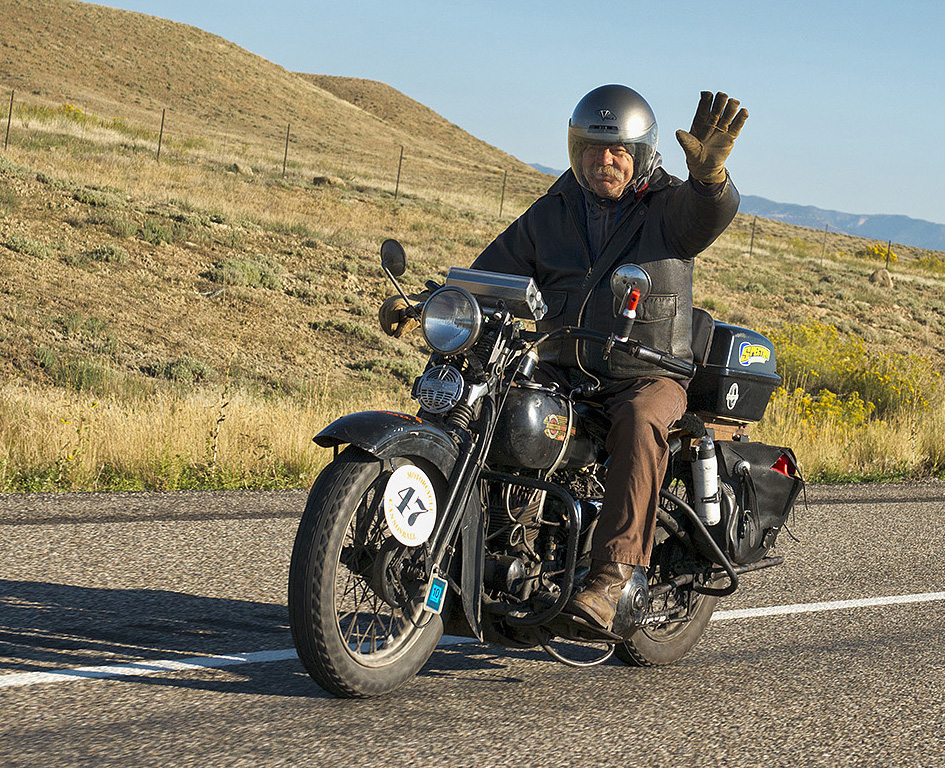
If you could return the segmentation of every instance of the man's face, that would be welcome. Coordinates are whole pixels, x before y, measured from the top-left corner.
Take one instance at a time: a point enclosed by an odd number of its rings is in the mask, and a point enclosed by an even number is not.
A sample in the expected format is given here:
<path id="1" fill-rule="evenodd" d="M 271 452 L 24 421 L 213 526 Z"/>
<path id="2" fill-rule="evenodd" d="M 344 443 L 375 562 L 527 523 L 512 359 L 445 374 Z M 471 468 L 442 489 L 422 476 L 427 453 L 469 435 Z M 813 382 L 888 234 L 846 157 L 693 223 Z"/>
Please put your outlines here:
<path id="1" fill-rule="evenodd" d="M 622 196 L 633 177 L 634 166 L 632 157 L 623 145 L 605 146 L 592 146 L 585 148 L 582 159 L 582 169 L 588 185 L 595 194 L 602 198 L 616 200 Z"/>

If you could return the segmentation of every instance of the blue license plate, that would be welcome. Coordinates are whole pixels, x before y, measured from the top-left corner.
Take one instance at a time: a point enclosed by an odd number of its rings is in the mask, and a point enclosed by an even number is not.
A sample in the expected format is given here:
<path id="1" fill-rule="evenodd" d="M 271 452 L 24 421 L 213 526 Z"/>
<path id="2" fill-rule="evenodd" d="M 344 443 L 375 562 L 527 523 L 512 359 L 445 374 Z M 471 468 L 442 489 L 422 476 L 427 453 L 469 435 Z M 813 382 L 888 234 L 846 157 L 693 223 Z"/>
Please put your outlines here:
<path id="1" fill-rule="evenodd" d="M 428 586 L 427 595 L 423 605 L 424 610 L 437 614 L 442 612 L 444 600 L 446 595 L 447 584 L 446 580 L 437 576 L 433 576 L 430 581 Z"/>

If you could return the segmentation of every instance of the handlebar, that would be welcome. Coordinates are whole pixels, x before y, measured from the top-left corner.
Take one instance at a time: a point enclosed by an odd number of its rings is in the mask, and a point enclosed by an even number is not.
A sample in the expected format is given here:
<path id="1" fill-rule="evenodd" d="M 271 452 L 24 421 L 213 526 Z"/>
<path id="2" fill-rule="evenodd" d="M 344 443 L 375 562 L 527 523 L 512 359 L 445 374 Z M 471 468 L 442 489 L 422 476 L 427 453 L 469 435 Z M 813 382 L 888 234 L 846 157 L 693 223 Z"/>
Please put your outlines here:
<path id="1" fill-rule="evenodd" d="M 553 332 L 548 336 L 557 336 L 561 335 L 572 338 L 599 343 L 603 345 L 619 349 L 643 361 L 688 378 L 695 376 L 696 368 L 695 364 L 677 357 L 668 353 L 657 350 L 632 340 L 621 340 L 613 334 L 609 335 L 594 331 L 572 327 L 565 327 Z"/>

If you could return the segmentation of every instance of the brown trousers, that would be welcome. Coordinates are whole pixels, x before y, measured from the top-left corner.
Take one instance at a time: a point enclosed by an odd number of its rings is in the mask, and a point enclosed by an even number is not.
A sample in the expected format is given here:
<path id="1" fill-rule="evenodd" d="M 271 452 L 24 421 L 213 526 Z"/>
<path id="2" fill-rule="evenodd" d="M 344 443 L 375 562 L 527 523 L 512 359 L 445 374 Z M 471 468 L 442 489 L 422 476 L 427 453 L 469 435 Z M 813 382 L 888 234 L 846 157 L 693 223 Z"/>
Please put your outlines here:
<path id="1" fill-rule="evenodd" d="M 686 409 L 686 390 L 677 380 L 666 377 L 646 377 L 626 381 L 610 387 L 604 393 L 604 404 L 612 422 L 606 444 L 610 457 L 607 473 L 603 503 L 592 544 L 591 557 L 611 562 L 645 566 L 649 564 L 655 530 L 658 496 L 668 463 L 668 428 L 683 415 Z"/>

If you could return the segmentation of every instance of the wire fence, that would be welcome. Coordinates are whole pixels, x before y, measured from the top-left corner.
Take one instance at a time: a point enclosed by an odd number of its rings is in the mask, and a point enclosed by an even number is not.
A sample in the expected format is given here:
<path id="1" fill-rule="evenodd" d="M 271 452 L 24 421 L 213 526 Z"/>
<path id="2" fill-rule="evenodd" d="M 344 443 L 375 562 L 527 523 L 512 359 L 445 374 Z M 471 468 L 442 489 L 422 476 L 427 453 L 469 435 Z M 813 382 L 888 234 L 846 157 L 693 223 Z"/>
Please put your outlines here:
<path id="1" fill-rule="evenodd" d="M 945 273 L 945 252 L 893 242 L 888 238 L 881 241 L 858 235 L 848 234 L 828 224 L 818 229 L 791 224 L 750 214 L 739 213 L 728 229 L 729 233 L 741 235 L 747 242 L 746 256 L 757 255 L 774 247 L 817 262 L 822 268 L 826 261 L 840 259 L 858 259 L 891 270 L 894 265 L 914 262 L 937 273 Z"/>
<path id="2" fill-rule="evenodd" d="M 175 123 L 173 111 L 163 107 L 156 129 L 118 117 L 106 119 L 68 103 L 54 107 L 30 102 L 13 90 L 10 94 L 4 138 L 4 152 L 12 142 L 27 147 L 37 145 L 38 137 L 62 127 L 112 134 L 117 143 L 130 145 L 137 152 L 153 152 L 155 162 L 181 161 L 216 148 L 218 156 L 227 156 L 230 169 L 245 173 L 260 172 L 285 179 L 295 177 L 319 185 L 329 185 L 346 180 L 392 193 L 395 199 L 409 195 L 451 202 L 474 200 L 479 207 L 503 217 L 510 212 L 517 213 L 545 192 L 554 179 L 528 167 L 503 167 L 460 156 L 448 148 L 417 150 L 403 143 L 332 144 L 312 130 L 296 131 L 288 120 L 277 146 L 270 136 L 188 129 Z"/>
<path id="3" fill-rule="evenodd" d="M 309 124 L 296 129 L 287 120 L 277 132 L 212 131 L 184 113 L 176 120 L 172 109 L 162 108 L 160 114 L 137 111 L 135 122 L 122 117 L 103 118 L 68 103 L 53 107 L 33 102 L 12 90 L 8 103 L 3 148 L 6 153 L 11 144 L 40 147 L 45 133 L 97 132 L 99 138 L 139 154 L 152 153 L 155 163 L 202 160 L 221 165 L 238 173 L 261 173 L 271 178 L 292 179 L 319 186 L 347 183 L 388 193 L 396 200 L 409 196 L 471 208 L 501 218 L 517 215 L 550 187 L 552 177 L 522 166 L 502 167 L 460 156 L 441 145 L 432 150 L 429 141 L 423 151 L 400 142 L 350 141 L 322 135 Z M 822 262 L 828 257 L 855 255 L 873 241 L 825 226 L 822 230 L 784 225 L 776 221 L 740 214 L 730 229 L 748 235 L 748 254 L 756 250 L 756 236 L 774 239 Z M 887 270 L 899 255 L 945 273 L 945 259 L 940 251 L 886 242 L 883 261 Z M 145 123 L 147 114 L 155 115 L 151 127 Z"/>

